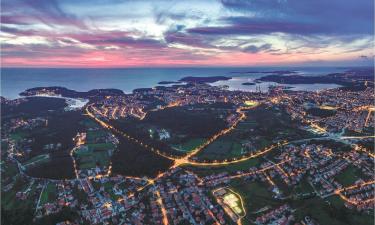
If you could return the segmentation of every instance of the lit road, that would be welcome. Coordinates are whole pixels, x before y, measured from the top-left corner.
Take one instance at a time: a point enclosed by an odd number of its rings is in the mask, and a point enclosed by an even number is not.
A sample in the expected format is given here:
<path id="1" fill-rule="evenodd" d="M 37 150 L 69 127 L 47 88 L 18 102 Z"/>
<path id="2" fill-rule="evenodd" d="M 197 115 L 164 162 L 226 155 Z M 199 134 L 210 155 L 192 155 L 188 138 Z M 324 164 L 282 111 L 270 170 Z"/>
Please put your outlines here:
<path id="1" fill-rule="evenodd" d="M 156 201 L 160 207 L 161 208 L 163 225 L 168 225 L 169 223 L 168 224 L 167 214 L 167 210 L 166 210 L 162 200 L 162 198 L 158 189 L 157 191 L 156 189 L 155 193 L 157 197 L 157 200 Z"/>
<path id="2" fill-rule="evenodd" d="M 343 191 L 347 191 L 348 190 L 360 188 L 364 186 L 370 185 L 375 183 L 375 182 L 373 179 L 372 181 L 368 181 L 360 184 L 356 184 L 351 186 L 338 189 L 337 188 L 334 192 L 334 194 L 338 195 L 341 199 L 354 205 L 363 204 L 367 204 L 365 203 L 375 201 L 375 198 L 373 197 L 366 200 L 361 200 L 359 201 L 347 198 L 344 194 L 342 194 Z"/>
<path id="3" fill-rule="evenodd" d="M 90 112 L 89 107 L 91 107 L 94 111 L 99 112 L 95 107 L 89 106 L 85 108 L 87 115 L 99 123 L 103 127 L 111 130 L 134 142 L 158 155 L 171 160 L 174 162 L 172 168 L 187 164 L 189 165 L 202 166 L 211 166 L 226 165 L 240 162 L 245 161 L 249 159 L 258 157 L 280 146 L 276 145 L 271 145 L 271 146 L 246 156 L 236 159 L 228 160 L 221 162 L 196 162 L 191 160 L 190 158 L 195 155 L 210 144 L 216 140 L 220 137 L 230 132 L 235 129 L 239 122 L 245 119 L 246 117 L 244 110 L 248 110 L 253 108 L 257 106 L 257 103 L 253 106 L 247 107 L 240 107 L 235 111 L 240 115 L 234 123 L 229 127 L 222 130 L 210 138 L 204 143 L 191 151 L 183 157 L 179 157 L 171 155 L 168 155 L 165 153 L 148 145 L 124 132 L 119 130 L 111 125 L 98 118 L 92 113 Z M 284 142 L 283 146 L 289 143 L 288 142 Z M 102 112 L 98 114 L 103 115 Z"/>

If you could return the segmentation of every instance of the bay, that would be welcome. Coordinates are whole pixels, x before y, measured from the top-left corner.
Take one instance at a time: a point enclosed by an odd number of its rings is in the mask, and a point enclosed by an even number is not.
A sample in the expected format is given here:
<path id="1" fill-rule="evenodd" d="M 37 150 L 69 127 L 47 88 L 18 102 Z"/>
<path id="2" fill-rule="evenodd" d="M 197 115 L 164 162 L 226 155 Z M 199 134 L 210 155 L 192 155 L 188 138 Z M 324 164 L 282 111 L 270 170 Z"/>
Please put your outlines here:
<path id="1" fill-rule="evenodd" d="M 1 68 L 1 96 L 12 99 L 19 97 L 19 93 L 30 88 L 39 87 L 60 86 L 79 91 L 86 91 L 94 89 L 107 88 L 114 88 L 122 90 L 126 93 L 130 93 L 137 88 L 148 88 L 157 86 L 159 81 L 177 81 L 182 78 L 188 76 L 199 76 L 203 77 L 214 76 L 223 76 L 232 77 L 233 79 L 226 81 L 221 81 L 213 83 L 213 85 L 228 85 L 230 90 L 255 91 L 257 86 L 263 91 L 267 91 L 269 86 L 275 84 L 271 82 L 265 82 L 255 85 L 242 85 L 242 83 L 254 80 L 268 74 L 258 72 L 277 71 L 296 71 L 298 75 L 311 76 L 323 75 L 336 72 L 344 72 L 347 68 L 327 67 L 211 67 L 207 68 L 114 68 L 110 69 L 86 68 Z M 330 84 L 297 85 L 285 85 L 295 90 L 317 91 L 322 89 L 339 87 L 338 85 Z"/>

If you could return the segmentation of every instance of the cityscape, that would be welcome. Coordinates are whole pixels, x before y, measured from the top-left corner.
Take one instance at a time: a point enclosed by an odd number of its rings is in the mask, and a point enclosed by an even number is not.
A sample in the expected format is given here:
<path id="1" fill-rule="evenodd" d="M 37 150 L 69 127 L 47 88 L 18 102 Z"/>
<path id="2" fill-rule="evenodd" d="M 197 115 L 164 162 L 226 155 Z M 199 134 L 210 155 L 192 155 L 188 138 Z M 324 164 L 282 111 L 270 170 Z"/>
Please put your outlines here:
<path id="1" fill-rule="evenodd" d="M 80 92 L 58 87 L 32 88 L 20 94 L 26 97 L 13 100 L 2 99 L 2 108 L 4 115 L 2 144 L 4 149 L 2 166 L 3 202 L 12 206 L 22 204 L 21 209 L 35 219 L 53 221 L 57 218 L 66 218 L 61 224 L 288 224 L 341 224 L 340 220 L 325 210 L 331 210 L 338 216 L 349 215 L 346 220 L 354 222 L 360 219 L 365 224 L 372 224 L 374 205 L 374 157 L 373 142 L 374 138 L 373 69 L 355 69 L 339 75 L 339 80 L 347 79 L 352 83 L 345 87 L 314 92 L 290 91 L 283 86 L 274 86 L 267 92 L 230 91 L 224 86 L 212 86 L 201 76 L 184 84 L 137 89 L 130 95 L 111 89 Z M 69 145 L 70 151 L 60 151 Z"/>
<path id="2" fill-rule="evenodd" d="M 6 0 L 2 2 L 1 37 L 1 224 L 8 225 L 153 225 L 222 225 L 227 224 L 250 225 L 374 225 L 375 192 L 374 165 L 375 156 L 374 51 L 373 1 L 362 0 L 357 3 L 346 1 L 234 1 L 230 0 L 186 1 L 69 1 L 47 0 L 38 1 Z"/>

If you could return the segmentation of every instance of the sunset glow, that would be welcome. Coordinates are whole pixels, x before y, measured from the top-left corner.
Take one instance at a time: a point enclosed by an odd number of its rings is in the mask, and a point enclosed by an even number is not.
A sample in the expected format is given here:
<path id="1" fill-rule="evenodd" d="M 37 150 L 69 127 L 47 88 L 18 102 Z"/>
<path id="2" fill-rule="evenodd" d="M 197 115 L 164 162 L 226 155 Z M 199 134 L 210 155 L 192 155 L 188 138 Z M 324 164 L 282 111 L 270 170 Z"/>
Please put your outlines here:
<path id="1" fill-rule="evenodd" d="M 3 0 L 2 5 L 0 38 L 1 42 L 3 67 L 104 67 L 181 66 L 245 66 L 288 65 L 320 66 L 329 65 L 372 65 L 373 56 L 373 0 L 350 1 L 342 0 L 321 0 L 311 1 L 291 0 L 265 1 L 261 0 L 245 1 L 224 0 L 220 1 L 109 1 L 89 0 L 78 1 L 68 0 L 64 1 L 52 0 Z"/>

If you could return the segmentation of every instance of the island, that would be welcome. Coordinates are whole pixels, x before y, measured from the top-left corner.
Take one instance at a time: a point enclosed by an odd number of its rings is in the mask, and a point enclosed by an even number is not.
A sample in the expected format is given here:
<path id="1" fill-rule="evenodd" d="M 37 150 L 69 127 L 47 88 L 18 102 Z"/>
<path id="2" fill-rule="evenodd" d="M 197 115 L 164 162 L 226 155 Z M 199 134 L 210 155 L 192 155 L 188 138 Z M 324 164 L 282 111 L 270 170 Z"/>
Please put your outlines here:
<path id="1" fill-rule="evenodd" d="M 189 77 L 185 77 L 179 80 L 181 82 L 199 83 L 213 83 L 219 81 L 224 81 L 232 79 L 231 77 L 220 76 L 204 77 L 199 77 L 187 76 Z"/>
<path id="2" fill-rule="evenodd" d="M 312 76 L 290 75 L 268 75 L 260 78 L 255 81 L 268 82 L 274 82 L 282 84 L 336 84 L 341 85 L 345 87 L 356 87 L 362 85 L 366 82 L 366 85 L 372 85 L 372 83 L 367 81 L 373 79 L 374 69 L 372 68 L 362 68 L 364 69 L 351 70 L 341 73 L 333 73 L 325 75 L 317 76 Z"/>
<path id="3" fill-rule="evenodd" d="M 157 83 L 161 85 L 175 84 L 179 84 L 182 82 L 178 81 L 161 81 Z"/>
<path id="4" fill-rule="evenodd" d="M 94 89 L 86 92 L 82 92 L 69 89 L 64 87 L 53 86 L 51 87 L 39 87 L 28 89 L 23 92 L 20 93 L 20 96 L 58 96 L 72 98 L 86 98 L 88 99 L 96 97 L 113 96 L 120 96 L 125 95 L 123 91 L 118 89 Z"/>
<path id="5" fill-rule="evenodd" d="M 247 71 L 241 72 L 243 71 L 236 71 L 230 73 L 245 74 L 275 74 L 280 75 L 295 74 L 298 72 L 296 71 L 281 70 L 278 70 L 274 71 Z"/>
<path id="6" fill-rule="evenodd" d="M 249 86 L 254 85 L 257 83 L 251 82 L 246 82 L 242 83 L 242 85 L 246 85 Z"/>

